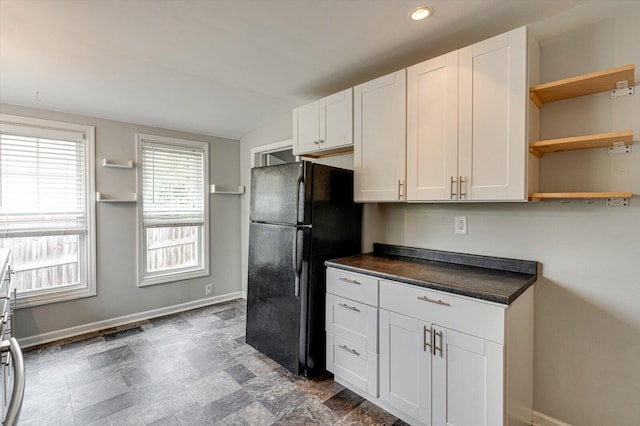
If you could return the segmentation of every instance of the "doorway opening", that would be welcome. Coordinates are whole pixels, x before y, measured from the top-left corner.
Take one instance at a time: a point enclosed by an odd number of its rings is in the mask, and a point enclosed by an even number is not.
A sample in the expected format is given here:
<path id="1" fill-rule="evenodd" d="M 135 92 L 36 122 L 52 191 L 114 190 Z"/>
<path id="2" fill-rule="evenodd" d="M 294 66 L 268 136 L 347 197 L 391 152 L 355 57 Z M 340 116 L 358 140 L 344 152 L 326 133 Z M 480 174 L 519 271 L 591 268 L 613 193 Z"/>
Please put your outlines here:
<path id="1" fill-rule="evenodd" d="M 292 153 L 292 140 L 287 140 L 278 142 L 257 147 L 251 149 L 251 168 L 281 164 L 293 163 L 297 161 L 297 157 Z"/>

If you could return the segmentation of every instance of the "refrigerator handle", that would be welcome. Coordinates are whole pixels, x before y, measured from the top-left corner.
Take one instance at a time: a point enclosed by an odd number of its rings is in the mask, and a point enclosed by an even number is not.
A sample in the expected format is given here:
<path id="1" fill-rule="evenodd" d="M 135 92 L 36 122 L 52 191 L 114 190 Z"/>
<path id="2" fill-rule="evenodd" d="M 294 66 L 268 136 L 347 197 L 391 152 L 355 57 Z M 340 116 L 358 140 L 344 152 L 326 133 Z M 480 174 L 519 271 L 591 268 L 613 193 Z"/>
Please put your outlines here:
<path id="1" fill-rule="evenodd" d="M 294 287 L 294 293 L 296 298 L 300 298 L 300 278 L 302 267 L 302 253 L 298 253 L 302 246 L 299 242 L 299 238 L 304 236 L 304 229 L 297 229 L 294 235 L 293 250 L 293 264 L 295 276 Z"/>
<path id="2" fill-rule="evenodd" d="M 297 179 L 296 186 L 297 198 L 295 214 L 295 218 L 296 224 L 300 224 L 300 223 L 304 222 L 304 216 L 301 220 L 299 216 L 300 212 L 300 204 L 304 204 L 305 200 L 304 187 L 304 169 L 301 165 L 299 172 L 299 175 Z"/>

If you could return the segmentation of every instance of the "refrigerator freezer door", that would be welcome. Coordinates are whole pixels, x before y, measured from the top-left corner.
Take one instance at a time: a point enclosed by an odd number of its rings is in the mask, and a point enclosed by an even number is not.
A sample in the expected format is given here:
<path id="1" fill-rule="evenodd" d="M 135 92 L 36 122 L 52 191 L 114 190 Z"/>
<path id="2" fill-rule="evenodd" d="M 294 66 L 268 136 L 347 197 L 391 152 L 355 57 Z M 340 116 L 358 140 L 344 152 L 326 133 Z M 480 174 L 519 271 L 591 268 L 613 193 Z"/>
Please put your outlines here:
<path id="1" fill-rule="evenodd" d="M 251 184 L 250 219 L 253 222 L 285 224 L 301 224 L 305 222 L 305 213 L 304 208 L 306 175 L 310 172 L 312 164 L 301 162 L 252 169 Z"/>
<path id="2" fill-rule="evenodd" d="M 305 367 L 306 327 L 306 310 L 307 282 L 306 265 L 300 257 L 304 244 L 304 234 L 309 232 L 308 229 L 292 226 L 250 223 L 247 308 L 247 320 L 246 339 L 247 343 L 296 374 L 302 374 Z"/>

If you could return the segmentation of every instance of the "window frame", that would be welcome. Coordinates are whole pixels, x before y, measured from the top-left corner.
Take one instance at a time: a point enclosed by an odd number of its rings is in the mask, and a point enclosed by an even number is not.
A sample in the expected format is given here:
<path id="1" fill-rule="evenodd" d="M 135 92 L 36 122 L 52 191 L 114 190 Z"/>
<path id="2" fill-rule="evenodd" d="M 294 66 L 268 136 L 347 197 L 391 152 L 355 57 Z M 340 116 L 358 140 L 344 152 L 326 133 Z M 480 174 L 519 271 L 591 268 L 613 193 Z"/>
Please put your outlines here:
<path id="1" fill-rule="evenodd" d="M 210 248 L 209 213 L 209 146 L 208 142 L 203 142 L 145 134 L 135 133 L 137 164 L 136 181 L 138 194 L 136 231 L 137 237 L 137 287 L 143 287 L 202 277 L 210 275 L 210 259 L 209 252 Z M 183 148 L 192 148 L 203 149 L 203 196 L 204 218 L 201 235 L 198 239 L 202 253 L 202 265 L 196 267 L 178 268 L 174 270 L 150 274 L 146 274 L 147 252 L 147 241 L 145 233 L 143 213 L 144 207 L 142 157 L 142 148 L 143 142 L 151 142 Z"/>
<path id="2" fill-rule="evenodd" d="M 97 295 L 96 262 L 96 227 L 95 204 L 96 191 L 95 184 L 95 127 L 91 126 L 71 123 L 4 114 L 0 114 L 0 123 L 10 126 L 17 126 L 34 129 L 50 129 L 60 131 L 69 131 L 83 134 L 84 141 L 85 189 L 85 208 L 87 233 L 79 234 L 78 257 L 80 283 L 75 285 L 69 285 L 58 288 L 35 290 L 27 294 L 16 293 L 16 309 L 24 308 L 78 299 Z M 42 232 L 42 236 L 46 236 L 46 232 Z"/>

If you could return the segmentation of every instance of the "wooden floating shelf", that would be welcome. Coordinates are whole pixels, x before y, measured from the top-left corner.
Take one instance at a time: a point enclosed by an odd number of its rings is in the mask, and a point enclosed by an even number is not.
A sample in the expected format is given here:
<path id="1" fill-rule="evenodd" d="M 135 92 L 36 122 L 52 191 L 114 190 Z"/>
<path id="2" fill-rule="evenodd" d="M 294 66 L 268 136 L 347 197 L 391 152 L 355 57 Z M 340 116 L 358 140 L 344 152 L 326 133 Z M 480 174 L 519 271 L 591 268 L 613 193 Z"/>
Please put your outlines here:
<path id="1" fill-rule="evenodd" d="M 557 193 L 529 193 L 529 201 L 539 201 L 543 199 L 594 199 L 617 198 L 632 198 L 632 192 L 559 192 Z"/>
<path id="2" fill-rule="evenodd" d="M 556 101 L 574 97 L 592 94 L 616 89 L 616 83 L 627 80 L 629 88 L 634 86 L 634 78 L 635 66 L 631 64 L 623 66 L 578 76 L 534 86 L 530 88 L 530 98 L 538 107 L 542 107 L 544 103 Z"/>
<path id="3" fill-rule="evenodd" d="M 599 134 L 573 137 L 532 142 L 529 146 L 529 152 L 537 157 L 541 157 L 545 153 L 598 148 L 609 147 L 618 142 L 623 142 L 627 144 L 633 143 L 633 131 L 627 131 Z"/>

